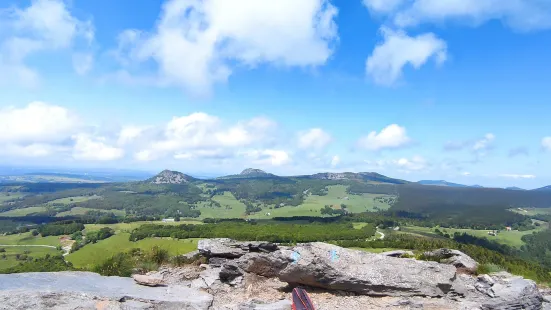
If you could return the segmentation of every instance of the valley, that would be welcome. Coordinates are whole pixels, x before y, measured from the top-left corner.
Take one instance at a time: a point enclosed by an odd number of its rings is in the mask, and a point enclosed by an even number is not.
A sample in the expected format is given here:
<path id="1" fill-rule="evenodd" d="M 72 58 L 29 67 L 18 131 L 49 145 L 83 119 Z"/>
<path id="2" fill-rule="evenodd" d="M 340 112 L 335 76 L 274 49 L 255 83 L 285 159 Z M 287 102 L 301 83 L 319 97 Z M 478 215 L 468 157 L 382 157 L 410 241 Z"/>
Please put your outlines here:
<path id="1" fill-rule="evenodd" d="M 421 249 L 423 243 L 436 244 L 451 242 L 456 246 L 472 244 L 472 251 L 493 251 L 494 255 L 524 258 L 532 255 L 538 258 L 532 262 L 551 271 L 551 259 L 543 250 L 551 245 L 545 243 L 542 248 L 532 246 L 550 229 L 544 217 L 551 213 L 551 191 L 525 191 L 433 184 L 425 185 L 392 178 L 374 173 L 330 173 L 307 176 L 277 176 L 258 169 L 247 169 L 241 173 L 213 179 L 198 179 L 179 172 L 166 170 L 144 181 L 92 183 L 1 183 L 0 226 L 4 235 L 0 236 L 0 244 L 5 245 L 5 258 L 0 260 L 0 271 L 10 272 L 20 268 L 32 268 L 33 262 L 59 269 L 61 265 L 53 258 L 69 251 L 61 259 L 73 270 L 93 270 L 104 261 L 121 253 L 136 251 L 163 251 L 170 258 L 196 250 L 198 240 L 203 238 L 226 237 L 242 240 L 263 240 L 287 243 L 324 241 L 377 253 L 385 249 Z M 512 261 L 510 268 L 520 268 Z M 146 268 L 155 268 L 155 263 Z"/>

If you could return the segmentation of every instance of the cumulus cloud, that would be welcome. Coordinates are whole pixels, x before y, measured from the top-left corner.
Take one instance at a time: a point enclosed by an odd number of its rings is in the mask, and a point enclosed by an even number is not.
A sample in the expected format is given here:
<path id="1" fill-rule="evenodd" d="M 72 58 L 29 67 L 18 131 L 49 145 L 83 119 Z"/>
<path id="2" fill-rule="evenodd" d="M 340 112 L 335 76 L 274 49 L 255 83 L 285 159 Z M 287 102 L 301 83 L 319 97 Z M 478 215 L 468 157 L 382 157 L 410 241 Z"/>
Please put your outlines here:
<path id="1" fill-rule="evenodd" d="M 403 172 L 407 173 L 412 172 L 418 172 L 426 170 L 431 166 L 425 158 L 421 156 L 416 155 L 410 158 L 404 157 L 396 159 L 386 159 L 370 160 L 366 160 L 362 163 L 372 170 L 383 170 L 394 169 Z"/>
<path id="2" fill-rule="evenodd" d="M 92 69 L 94 61 L 94 57 L 93 54 L 89 53 L 75 53 L 73 56 L 73 67 L 75 71 L 78 75 L 85 75 Z"/>
<path id="3" fill-rule="evenodd" d="M 326 132 L 320 128 L 313 128 L 309 130 L 299 133 L 298 138 L 298 144 L 299 148 L 304 149 L 315 149 L 319 150 L 327 146 L 332 141 L 332 137 Z"/>
<path id="4" fill-rule="evenodd" d="M 135 158 L 139 160 L 153 160 L 173 154 L 177 154 L 174 158 L 181 159 L 213 157 L 212 153 L 215 151 L 222 154 L 234 153 L 241 149 L 259 145 L 268 140 L 270 132 L 278 126 L 271 120 L 264 118 L 256 118 L 230 125 L 225 124 L 222 120 L 215 116 L 199 112 L 184 116 L 175 117 L 166 124 L 163 129 L 159 139 L 153 141 L 135 154 Z"/>
<path id="5" fill-rule="evenodd" d="M 131 143 L 137 139 L 142 136 L 142 134 L 150 127 L 142 127 L 138 126 L 128 125 L 129 126 L 124 126 L 119 133 L 118 139 L 118 143 L 119 145 L 123 145 Z"/>
<path id="6" fill-rule="evenodd" d="M 39 74 L 26 63 L 26 59 L 30 56 L 45 51 L 54 51 L 72 48 L 78 39 L 85 41 L 85 45 L 90 43 L 94 36 L 94 30 L 91 22 L 78 19 L 71 14 L 63 0 L 33 0 L 28 7 L 21 8 L 17 7 L 0 8 L 0 21 L 4 36 L 0 36 L 0 82 L 7 83 L 18 82 L 28 86 L 35 86 L 39 80 Z M 81 72 L 88 71 L 92 65 L 91 56 L 87 56 L 84 62 L 79 60 L 76 70 Z M 83 57 L 76 55 L 77 59 Z"/>
<path id="7" fill-rule="evenodd" d="M 482 152 L 491 148 L 492 144 L 495 139 L 495 135 L 491 133 L 488 133 L 481 139 L 475 142 L 473 146 L 473 150 L 477 152 Z"/>
<path id="8" fill-rule="evenodd" d="M 400 126 L 396 124 L 391 124 L 383 129 L 378 133 L 375 131 L 370 132 L 367 136 L 361 138 L 358 142 L 358 146 L 365 149 L 375 151 L 386 149 L 395 149 L 403 147 L 409 144 L 411 140 L 408 136 L 405 128 Z"/>
<path id="9" fill-rule="evenodd" d="M 366 73 L 373 79 L 376 84 L 385 85 L 393 85 L 402 75 L 403 70 L 406 65 L 410 65 L 415 69 L 422 67 L 429 59 L 434 58 L 437 64 L 443 63 L 447 57 L 447 46 L 446 42 L 440 39 L 433 33 L 426 33 L 412 37 L 407 35 L 404 31 L 391 29 L 386 27 L 382 27 L 381 32 L 383 36 L 383 42 L 377 45 L 366 61 Z"/>
<path id="10" fill-rule="evenodd" d="M 75 144 L 73 150 L 73 157 L 76 159 L 91 161 L 107 161 L 119 159 L 124 156 L 124 150 L 107 144 L 105 137 L 94 137 L 84 134 L 79 134 L 74 136 Z"/>
<path id="11" fill-rule="evenodd" d="M 214 83 L 226 81 L 231 74 L 235 63 L 250 67 L 264 63 L 288 67 L 310 67 L 324 64 L 332 54 L 338 38 L 336 22 L 337 10 L 329 0 L 301 0 L 260 1 L 240 0 L 233 1 L 219 0 L 191 1 L 185 0 L 168 0 L 164 5 L 155 29 L 150 32 L 133 29 L 126 30 L 119 36 L 119 49 L 116 53 L 124 62 L 140 63 L 152 60 L 157 64 L 159 79 L 166 85 L 177 85 L 194 94 L 204 94 L 209 92 Z"/>
<path id="12" fill-rule="evenodd" d="M 551 151 L 551 137 L 544 137 L 541 142 L 542 147 L 546 150 Z"/>
<path id="13" fill-rule="evenodd" d="M 11 107 L 0 109 L 0 142 L 28 143 L 45 142 L 53 142 L 62 140 L 68 137 L 73 130 L 77 127 L 78 122 L 78 118 L 63 107 L 42 102 L 33 102 L 22 108 Z"/>
<path id="14" fill-rule="evenodd" d="M 363 4 L 369 9 L 373 12 L 378 13 L 376 14 L 388 13 L 393 12 L 403 4 L 406 0 L 363 0 Z"/>
<path id="15" fill-rule="evenodd" d="M 491 20 L 500 20 L 512 28 L 523 31 L 551 28 L 551 2 L 544 0 L 453 0 L 449 1 L 433 0 L 393 0 L 389 1 L 375 0 L 363 0 L 366 7 L 374 13 L 387 15 L 395 26 L 408 27 L 426 23 L 440 23 L 450 21 L 476 26 Z"/>
<path id="16" fill-rule="evenodd" d="M 246 157 L 252 160 L 255 165 L 266 166 L 281 166 L 287 164 L 291 162 L 291 158 L 289 154 L 285 151 L 281 150 L 266 149 L 264 150 L 252 150 L 241 153 Z"/>
<path id="17" fill-rule="evenodd" d="M 0 153 L 6 156 L 10 156 L 32 158 L 36 158 L 49 156 L 54 154 L 58 155 L 61 153 L 66 152 L 71 149 L 62 145 L 56 145 L 45 143 L 32 143 L 25 145 L 13 144 L 9 144 L 5 145 L 1 148 Z"/>
<path id="18" fill-rule="evenodd" d="M 393 161 L 393 163 L 398 169 L 408 171 L 419 171 L 424 170 L 427 168 L 428 164 L 426 160 L 423 157 L 419 156 L 415 156 L 410 159 L 406 158 L 401 158 L 397 160 Z"/>
<path id="19" fill-rule="evenodd" d="M 510 178 L 517 179 L 533 179 L 537 177 L 535 175 L 525 174 L 524 175 L 520 174 L 501 174 L 500 177 Z"/>
<path id="20" fill-rule="evenodd" d="M 341 161 L 339 156 L 337 155 L 336 155 L 331 159 L 331 163 L 330 163 L 332 168 L 334 168 L 339 165 L 340 161 Z"/>

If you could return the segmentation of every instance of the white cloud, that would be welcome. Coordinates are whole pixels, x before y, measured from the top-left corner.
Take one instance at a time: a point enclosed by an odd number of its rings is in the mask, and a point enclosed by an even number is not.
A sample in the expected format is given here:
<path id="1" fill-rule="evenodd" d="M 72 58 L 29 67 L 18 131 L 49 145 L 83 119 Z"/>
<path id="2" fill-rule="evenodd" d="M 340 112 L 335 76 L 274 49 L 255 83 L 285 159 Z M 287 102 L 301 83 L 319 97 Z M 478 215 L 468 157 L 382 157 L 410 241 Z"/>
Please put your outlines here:
<path id="1" fill-rule="evenodd" d="M 298 144 L 299 148 L 304 149 L 321 149 L 327 146 L 332 141 L 332 137 L 326 132 L 320 128 L 313 128 L 309 130 L 298 134 Z"/>
<path id="2" fill-rule="evenodd" d="M 54 154 L 58 155 L 62 152 L 66 152 L 69 148 L 64 146 L 60 146 L 46 143 L 32 143 L 27 145 L 9 144 L 5 145 L 1 148 L 0 153 L 7 156 L 24 157 L 31 158 L 40 157 L 44 157 L 49 156 Z"/>
<path id="3" fill-rule="evenodd" d="M 223 150 L 227 153 L 230 150 L 236 151 L 240 149 L 263 143 L 269 139 L 269 133 L 277 126 L 274 122 L 265 118 L 254 118 L 248 121 L 239 122 L 233 125 L 226 125 L 218 117 L 203 113 L 193 113 L 187 116 L 175 117 L 167 123 L 162 131 L 161 138 L 153 141 L 146 147 L 136 153 L 135 158 L 139 160 L 151 160 L 173 154 L 180 154 L 175 157 L 181 159 L 193 157 L 207 157 L 208 153 L 217 150 Z"/>
<path id="4" fill-rule="evenodd" d="M 358 142 L 358 146 L 365 149 L 370 150 L 376 151 L 386 149 L 394 149 L 399 148 L 405 146 L 411 142 L 411 139 L 407 136 L 406 129 L 396 124 L 391 124 L 383 129 L 378 133 L 375 131 L 370 132 L 366 137 L 362 137 Z"/>
<path id="5" fill-rule="evenodd" d="M 252 150 L 241 153 L 243 156 L 250 158 L 254 164 L 264 166 L 281 166 L 289 163 L 292 161 L 290 155 L 286 151 L 280 150 L 264 149 L 266 150 Z"/>
<path id="6" fill-rule="evenodd" d="M 75 71 L 78 75 L 85 75 L 91 70 L 93 66 L 94 60 L 93 54 L 89 53 L 77 53 L 73 55 L 73 67 Z"/>
<path id="7" fill-rule="evenodd" d="M 426 63 L 430 58 L 434 58 L 437 64 L 443 63 L 447 57 L 447 44 L 432 33 L 426 33 L 412 37 L 407 35 L 404 31 L 391 29 L 386 27 L 382 27 L 381 32 L 383 36 L 383 42 L 376 46 L 373 52 L 368 58 L 366 62 L 366 73 L 373 79 L 376 84 L 385 85 L 392 85 L 401 77 L 404 67 L 409 64 L 414 68 L 418 69 Z"/>
<path id="8" fill-rule="evenodd" d="M 541 142 L 542 147 L 546 150 L 551 151 L 551 137 L 544 137 Z"/>
<path id="9" fill-rule="evenodd" d="M 337 27 L 334 21 L 338 10 L 327 0 L 296 0 L 262 1 L 240 0 L 231 1 L 221 0 L 190 1 L 186 0 L 169 0 L 164 5 L 156 27 L 151 34 L 132 29 L 124 31 L 121 35 L 118 54 L 125 53 L 129 56 L 118 57 L 140 63 L 151 59 L 157 63 L 159 76 L 164 84 L 181 86 L 189 92 L 196 94 L 207 94 L 214 83 L 226 81 L 236 63 L 251 67 L 264 63 L 273 64 L 277 66 L 297 66 L 302 67 L 323 65 L 333 53 L 333 46 L 338 39 Z"/>
<path id="10" fill-rule="evenodd" d="M 378 13 L 387 13 L 392 12 L 401 6 L 406 0 L 363 0 L 364 5 L 368 8 L 373 12 Z"/>
<path id="11" fill-rule="evenodd" d="M 406 158 L 401 158 L 397 160 L 393 161 L 393 163 L 398 169 L 408 171 L 419 171 L 424 170 L 426 169 L 428 165 L 426 161 L 423 157 L 419 156 L 415 156 L 410 159 Z"/>
<path id="12" fill-rule="evenodd" d="M 72 137 L 75 141 L 73 152 L 73 156 L 75 159 L 91 161 L 107 161 L 119 159 L 124 156 L 124 151 L 123 149 L 108 145 L 105 138 L 101 137 L 92 137 L 88 135 L 84 134 L 79 134 Z"/>
<path id="13" fill-rule="evenodd" d="M 340 161 L 341 161 L 339 156 L 337 155 L 333 156 L 333 157 L 331 161 L 331 167 L 334 168 L 339 165 Z"/>
<path id="14" fill-rule="evenodd" d="M 469 176 L 472 174 L 469 172 L 462 172 L 461 175 L 465 176 Z"/>
<path id="15" fill-rule="evenodd" d="M 0 38 L 0 82 L 5 83 L 18 82 L 30 86 L 36 85 L 40 79 L 38 73 L 28 66 L 24 60 L 31 55 L 43 51 L 52 51 L 72 48 L 77 38 L 86 41 L 86 46 L 93 40 L 94 34 L 93 26 L 90 21 L 82 21 L 73 16 L 62 0 L 33 0 L 29 6 L 24 8 L 12 7 L 5 9 L 0 8 L 0 20 L 5 36 Z M 86 66 L 82 66 L 76 69 L 87 71 L 92 66 L 89 58 Z"/>
<path id="16" fill-rule="evenodd" d="M 416 172 L 427 170 L 431 166 L 424 157 L 416 155 L 410 158 L 404 157 L 397 159 L 390 159 L 368 160 L 364 160 L 363 164 L 367 165 L 367 168 L 373 170 L 383 170 L 394 169 L 405 173 Z"/>
<path id="17" fill-rule="evenodd" d="M 130 126 L 127 126 L 123 127 L 119 133 L 118 140 L 117 144 L 122 145 L 129 144 L 137 139 L 142 135 L 144 131 L 148 129 L 150 127 L 143 127 L 128 125 Z"/>
<path id="18" fill-rule="evenodd" d="M 62 140 L 70 136 L 73 130 L 77 127 L 78 121 L 77 117 L 71 114 L 66 108 L 41 102 L 33 102 L 22 108 L 8 107 L 10 108 L 0 109 L 0 142 L 13 142 L 17 143 L 38 142 L 49 142 Z"/>
<path id="19" fill-rule="evenodd" d="M 537 177 L 535 175 L 531 175 L 527 174 L 526 175 L 512 174 L 502 174 L 499 176 L 507 178 L 522 179 L 533 179 Z"/>
<path id="20" fill-rule="evenodd" d="M 426 23 L 440 23 L 448 21 L 457 21 L 466 24 L 476 26 L 491 20 L 500 20 L 512 28 L 524 31 L 551 28 L 551 3 L 546 0 L 449 0 L 445 1 L 439 0 L 393 0 L 389 1 L 377 0 L 364 0 L 364 4 L 374 13 L 387 15 L 392 19 L 394 24 L 400 27 L 408 27 Z"/>
<path id="21" fill-rule="evenodd" d="M 395 18 L 396 24 L 403 26 L 414 26 L 426 22 L 442 22 L 446 20 L 463 20 L 474 25 L 478 25 L 490 20 L 494 19 L 503 21 L 511 27 L 521 30 L 529 30 L 551 28 L 551 3 L 545 0 L 454 0 L 450 1 L 430 0 L 416 0 L 410 7 L 405 10 L 398 13 Z"/>
<path id="22" fill-rule="evenodd" d="M 174 156 L 175 159 L 182 159 L 186 160 L 199 159 L 225 159 L 233 156 L 233 154 L 227 152 L 221 149 L 209 149 L 203 150 L 199 150 L 187 151 L 186 152 L 176 153 Z"/>
<path id="23" fill-rule="evenodd" d="M 473 148 L 474 151 L 484 151 L 488 149 L 492 146 L 492 144 L 495 139 L 495 135 L 491 133 L 488 133 L 481 139 L 475 142 Z"/>

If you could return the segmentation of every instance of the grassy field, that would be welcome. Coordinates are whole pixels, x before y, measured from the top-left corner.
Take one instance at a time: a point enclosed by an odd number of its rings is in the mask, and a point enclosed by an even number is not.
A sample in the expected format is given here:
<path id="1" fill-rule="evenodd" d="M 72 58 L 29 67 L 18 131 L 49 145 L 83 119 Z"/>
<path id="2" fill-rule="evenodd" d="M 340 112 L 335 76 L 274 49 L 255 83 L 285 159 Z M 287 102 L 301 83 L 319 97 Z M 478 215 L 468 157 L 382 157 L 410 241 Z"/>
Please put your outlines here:
<path id="1" fill-rule="evenodd" d="M 33 258 L 37 258 L 42 257 L 48 254 L 53 255 L 57 255 L 62 253 L 55 248 L 41 247 L 25 246 L 21 247 L 17 246 L 0 246 L 0 249 L 4 249 L 5 252 L 0 252 L 0 270 L 6 269 L 15 266 L 19 264 L 19 262 L 16 258 L 16 254 L 27 255 Z M 6 255 L 4 259 L 4 255 Z"/>
<path id="2" fill-rule="evenodd" d="M 0 204 L 1 204 L 7 201 L 12 200 L 19 198 L 23 196 L 23 194 L 19 193 L 0 193 Z"/>
<path id="3" fill-rule="evenodd" d="M 224 192 L 224 195 L 215 195 L 212 199 L 217 202 L 222 206 L 220 208 L 207 206 L 206 204 L 200 204 L 198 208 L 201 212 L 201 218 L 240 218 L 245 216 L 246 206 L 241 202 L 236 199 L 232 193 L 228 192 Z"/>
<path id="4" fill-rule="evenodd" d="M 56 216 L 57 217 L 69 216 L 74 215 L 83 215 L 88 211 L 92 211 L 111 212 L 115 214 L 117 216 L 125 216 L 126 214 L 127 213 L 123 210 L 111 209 L 97 209 L 89 208 L 75 207 L 71 209 L 71 210 L 58 213 Z"/>
<path id="5" fill-rule="evenodd" d="M 551 214 L 551 208 L 520 208 L 520 210 L 517 208 L 513 208 L 515 209 L 508 209 L 511 211 L 520 214 L 530 216 L 532 216 L 540 214 L 544 215 Z"/>
<path id="6" fill-rule="evenodd" d="M 7 245 L 49 245 L 56 246 L 60 245 L 59 236 L 50 236 L 44 237 L 36 236 L 32 236 L 30 232 L 26 233 L 18 234 L 4 236 L 0 236 L 0 244 Z"/>
<path id="7" fill-rule="evenodd" d="M 327 195 L 323 196 L 313 195 L 306 197 L 304 203 L 298 206 L 286 206 L 275 209 L 267 209 L 252 215 L 248 218 L 264 219 L 279 216 L 283 217 L 298 216 L 321 216 L 320 210 L 326 205 L 335 206 L 340 207 L 341 204 L 346 204 L 348 212 L 357 213 L 368 211 L 373 211 L 375 206 L 382 210 L 390 209 L 390 205 L 375 201 L 375 198 L 380 197 L 390 197 L 385 195 L 372 194 L 356 195 L 350 195 L 346 193 L 347 187 L 343 185 L 327 186 L 328 191 Z M 270 216 L 265 214 L 269 212 Z M 348 197 L 348 199 L 343 198 Z"/>
<path id="8" fill-rule="evenodd" d="M 133 248 L 140 248 L 144 250 L 148 250 L 155 245 L 168 250 L 171 255 L 184 254 L 193 251 L 197 249 L 197 243 L 198 239 L 174 240 L 170 238 L 148 238 L 134 242 L 129 241 L 129 233 L 122 232 L 107 239 L 99 241 L 95 244 L 90 244 L 77 251 L 66 256 L 66 260 L 70 261 L 76 268 L 90 268 L 94 265 L 117 253 L 127 251 Z"/>
<path id="9" fill-rule="evenodd" d="M 502 231 L 495 236 L 488 235 L 488 230 L 459 229 L 445 228 L 438 228 L 443 232 L 452 235 L 456 232 L 462 233 L 466 233 L 477 237 L 481 237 L 496 241 L 500 243 L 505 244 L 510 246 L 519 247 L 525 243 L 521 239 L 523 235 L 531 234 L 536 231 L 541 231 L 547 226 L 539 226 L 536 230 L 524 231 Z M 402 233 L 410 233 L 419 235 L 422 234 L 432 234 L 436 235 L 433 228 L 422 227 L 412 226 L 402 227 Z"/>
<path id="10" fill-rule="evenodd" d="M 54 203 L 65 204 L 66 204 L 82 202 L 93 199 L 97 199 L 101 198 L 101 196 L 97 196 L 95 195 L 93 196 L 78 196 L 62 198 L 54 200 L 47 202 L 52 204 Z"/>
<path id="11" fill-rule="evenodd" d="M 0 216 L 7 217 L 17 217 L 29 215 L 29 214 L 39 212 L 43 212 L 47 210 L 47 208 L 42 206 L 37 206 L 33 207 L 30 207 L 12 210 L 0 213 Z"/>

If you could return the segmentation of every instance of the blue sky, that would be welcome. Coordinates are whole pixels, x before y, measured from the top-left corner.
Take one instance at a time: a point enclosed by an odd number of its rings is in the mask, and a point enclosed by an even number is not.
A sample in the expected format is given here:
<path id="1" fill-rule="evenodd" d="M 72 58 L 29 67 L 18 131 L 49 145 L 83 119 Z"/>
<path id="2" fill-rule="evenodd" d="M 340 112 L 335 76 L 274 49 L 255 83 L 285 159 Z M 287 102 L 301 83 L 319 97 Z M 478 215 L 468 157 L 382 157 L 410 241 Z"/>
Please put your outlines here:
<path id="1" fill-rule="evenodd" d="M 29 166 L 129 168 L 152 171 L 167 168 L 198 174 L 230 174 L 252 166 L 280 174 L 298 174 L 325 171 L 373 171 L 410 180 L 441 179 L 468 184 L 533 188 L 551 184 L 551 2 L 544 0 L 367 0 L 239 1 L 205 0 L 133 1 L 131 6 L 125 1 L 38 0 L 30 1 L 3 1 L 0 7 L 0 155 L 4 164 Z"/>

